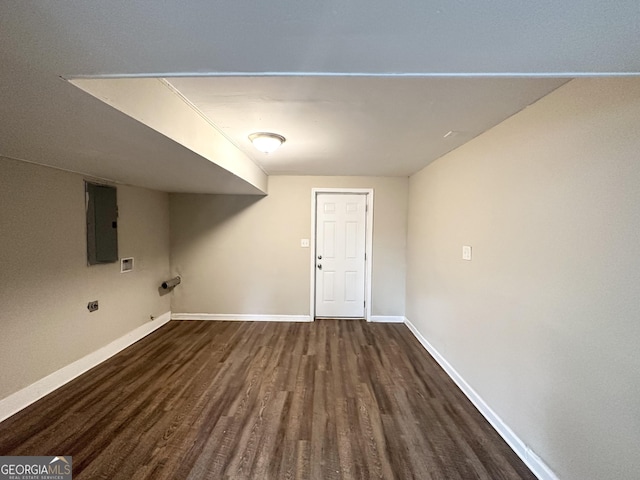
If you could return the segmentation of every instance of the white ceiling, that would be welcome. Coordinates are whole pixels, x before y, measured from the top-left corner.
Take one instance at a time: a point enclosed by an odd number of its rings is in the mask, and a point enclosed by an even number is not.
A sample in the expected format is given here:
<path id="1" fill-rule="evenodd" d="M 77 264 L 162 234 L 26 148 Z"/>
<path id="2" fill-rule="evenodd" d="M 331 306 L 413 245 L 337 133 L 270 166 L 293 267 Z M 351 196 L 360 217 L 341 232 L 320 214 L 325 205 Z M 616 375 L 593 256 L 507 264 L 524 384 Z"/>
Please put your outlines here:
<path id="1" fill-rule="evenodd" d="M 376 0 L 329 1 L 291 0 L 260 2 L 186 0 L 110 2 L 24 0 L 0 3 L 0 154 L 122 182 L 168 191 L 256 193 L 255 188 L 202 156 L 91 97 L 59 77 L 144 76 L 166 77 L 204 112 L 246 154 L 245 131 L 273 129 L 267 125 L 241 125 L 241 119 L 257 111 L 289 138 L 279 158 L 260 159 L 271 173 L 375 173 L 387 163 L 395 174 L 407 175 L 452 146 L 438 138 L 449 130 L 462 130 L 461 141 L 500 121 L 561 83 L 553 77 L 640 73 L 640 3 L 636 0 L 567 0 L 560 2 L 414 0 L 398 3 Z M 214 76 L 247 75 L 251 78 L 182 79 L 199 75 Z M 197 82 L 213 85 L 215 91 L 193 85 Z M 365 150 L 373 138 L 377 151 Z"/>
<path id="2" fill-rule="evenodd" d="M 567 79 L 485 78 L 428 78 L 340 77 L 209 77 L 168 79 L 173 86 L 201 112 L 242 151 L 263 167 L 268 174 L 408 176 L 416 172 L 432 161 L 500 122 L 565 83 Z M 287 140 L 279 150 L 267 155 L 256 150 L 249 141 L 248 134 L 262 131 L 274 132 L 285 136 Z M 443 138 L 450 130 L 457 133 Z"/>

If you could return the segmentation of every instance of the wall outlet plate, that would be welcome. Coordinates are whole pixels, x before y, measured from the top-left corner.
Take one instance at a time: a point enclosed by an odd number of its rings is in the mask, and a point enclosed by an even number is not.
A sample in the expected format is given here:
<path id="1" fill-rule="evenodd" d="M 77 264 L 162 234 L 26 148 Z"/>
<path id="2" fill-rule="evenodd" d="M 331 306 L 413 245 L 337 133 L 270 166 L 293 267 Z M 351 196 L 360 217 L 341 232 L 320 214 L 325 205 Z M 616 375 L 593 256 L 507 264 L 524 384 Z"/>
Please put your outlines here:
<path id="1" fill-rule="evenodd" d="M 130 257 L 126 258 L 122 258 L 121 261 L 121 272 L 119 273 L 124 273 L 132 271 L 134 268 L 134 259 L 133 257 Z"/>
<path id="2" fill-rule="evenodd" d="M 87 307 L 89 312 L 93 312 L 99 309 L 99 307 L 98 300 L 94 301 L 92 301 L 88 303 Z"/>
<path id="3" fill-rule="evenodd" d="M 464 245 L 462 248 L 462 259 L 464 260 L 471 261 L 472 257 L 472 247 L 467 245 Z"/>
<path id="4" fill-rule="evenodd" d="M 301 239 L 300 246 L 303 248 L 309 248 L 310 246 L 310 240 L 308 239 Z"/>

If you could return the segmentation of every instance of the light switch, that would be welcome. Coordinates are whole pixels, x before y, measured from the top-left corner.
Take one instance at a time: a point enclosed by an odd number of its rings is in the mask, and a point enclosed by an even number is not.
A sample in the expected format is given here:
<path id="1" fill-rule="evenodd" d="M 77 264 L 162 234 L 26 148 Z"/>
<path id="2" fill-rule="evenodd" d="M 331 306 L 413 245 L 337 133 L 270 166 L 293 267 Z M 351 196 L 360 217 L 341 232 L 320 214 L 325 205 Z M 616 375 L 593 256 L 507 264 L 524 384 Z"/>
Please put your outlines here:
<path id="1" fill-rule="evenodd" d="M 464 260 L 471 261 L 472 257 L 472 247 L 467 245 L 464 245 L 462 248 L 462 259 Z"/>
<path id="2" fill-rule="evenodd" d="M 309 239 L 301 239 L 300 244 L 301 247 L 304 248 L 308 248 L 310 247 L 310 243 Z"/>

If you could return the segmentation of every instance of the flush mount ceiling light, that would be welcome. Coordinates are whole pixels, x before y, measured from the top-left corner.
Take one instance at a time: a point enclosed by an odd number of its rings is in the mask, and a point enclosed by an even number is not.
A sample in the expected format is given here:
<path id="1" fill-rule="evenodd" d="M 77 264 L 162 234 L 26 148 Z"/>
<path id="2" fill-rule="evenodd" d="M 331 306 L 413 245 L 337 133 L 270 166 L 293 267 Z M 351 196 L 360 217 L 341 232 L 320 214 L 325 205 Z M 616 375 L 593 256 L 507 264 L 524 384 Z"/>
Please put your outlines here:
<path id="1" fill-rule="evenodd" d="M 278 148 L 286 141 L 285 137 L 274 133 L 262 132 L 258 132 L 252 134 L 248 137 L 253 144 L 255 148 L 262 152 L 267 153 L 272 153 Z"/>

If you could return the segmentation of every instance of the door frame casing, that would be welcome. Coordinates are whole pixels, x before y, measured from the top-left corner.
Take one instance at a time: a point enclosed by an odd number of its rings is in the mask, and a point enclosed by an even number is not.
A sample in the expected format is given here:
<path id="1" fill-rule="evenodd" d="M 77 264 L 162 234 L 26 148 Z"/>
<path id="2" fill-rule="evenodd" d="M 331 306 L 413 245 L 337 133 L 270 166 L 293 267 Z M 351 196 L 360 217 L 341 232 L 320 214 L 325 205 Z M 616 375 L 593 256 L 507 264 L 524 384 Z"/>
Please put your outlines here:
<path id="1" fill-rule="evenodd" d="M 366 196 L 365 235 L 365 253 L 366 257 L 365 264 L 365 318 L 367 322 L 371 322 L 372 270 L 373 221 L 374 197 L 374 189 L 370 188 L 312 188 L 311 215 L 310 261 L 310 317 L 312 321 L 315 320 L 316 306 L 315 296 L 316 292 L 316 225 L 317 200 L 318 194 L 357 194 Z"/>

